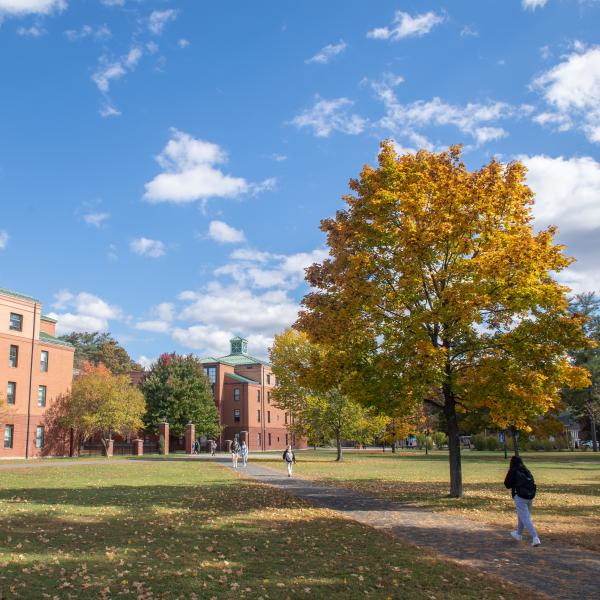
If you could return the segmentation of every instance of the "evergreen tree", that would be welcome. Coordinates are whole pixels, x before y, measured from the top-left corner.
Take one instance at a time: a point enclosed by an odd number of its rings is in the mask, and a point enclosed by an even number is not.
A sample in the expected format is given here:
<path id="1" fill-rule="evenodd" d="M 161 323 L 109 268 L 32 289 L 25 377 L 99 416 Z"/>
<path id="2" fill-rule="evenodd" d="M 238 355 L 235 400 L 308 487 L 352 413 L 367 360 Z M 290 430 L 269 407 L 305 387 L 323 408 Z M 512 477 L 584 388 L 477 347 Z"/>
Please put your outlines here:
<path id="1" fill-rule="evenodd" d="M 177 436 L 183 435 L 187 424 L 191 422 L 195 425 L 197 436 L 216 437 L 220 432 L 219 415 L 214 402 L 211 385 L 204 374 L 202 364 L 192 355 L 183 356 L 174 353 L 162 355 L 153 365 L 141 385 L 141 389 L 146 399 L 147 411 L 144 420 L 148 430 L 157 431 L 159 423 L 165 420 L 169 423 L 171 433 Z"/>

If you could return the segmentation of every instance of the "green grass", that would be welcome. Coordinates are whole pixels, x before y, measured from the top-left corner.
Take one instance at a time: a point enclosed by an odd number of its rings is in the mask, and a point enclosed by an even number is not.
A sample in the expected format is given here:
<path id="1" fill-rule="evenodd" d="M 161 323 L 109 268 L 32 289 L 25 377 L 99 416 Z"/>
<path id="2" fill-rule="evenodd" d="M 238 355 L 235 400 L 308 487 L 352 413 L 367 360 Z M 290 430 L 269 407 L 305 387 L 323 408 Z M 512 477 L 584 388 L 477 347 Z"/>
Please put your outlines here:
<path id="1" fill-rule="evenodd" d="M 362 451 L 345 453 L 344 463 L 336 463 L 331 452 L 309 451 L 297 452 L 296 475 L 319 479 L 366 493 L 413 504 L 433 510 L 463 515 L 472 519 L 509 528 L 515 526 L 515 514 L 509 491 L 504 488 L 503 483 L 508 464 L 501 453 L 471 451 L 463 453 L 464 497 L 460 500 L 448 498 L 449 484 L 448 458 L 446 452 L 434 452 L 428 456 L 414 452 L 398 454 Z M 541 536 L 600 551 L 600 455 L 589 452 L 523 453 L 524 460 L 535 476 L 539 493 L 534 502 L 533 517 Z M 264 460 L 260 463 L 282 470 L 286 467 L 280 459 Z"/>
<path id="2" fill-rule="evenodd" d="M 78 465 L 0 471 L 0 598 L 179 598 L 183 599 L 278 598 L 511 598 L 511 590 L 496 580 L 436 557 L 327 510 L 312 508 L 281 491 L 240 477 L 223 467 L 205 462 L 157 462 L 116 461 L 102 465 Z"/>

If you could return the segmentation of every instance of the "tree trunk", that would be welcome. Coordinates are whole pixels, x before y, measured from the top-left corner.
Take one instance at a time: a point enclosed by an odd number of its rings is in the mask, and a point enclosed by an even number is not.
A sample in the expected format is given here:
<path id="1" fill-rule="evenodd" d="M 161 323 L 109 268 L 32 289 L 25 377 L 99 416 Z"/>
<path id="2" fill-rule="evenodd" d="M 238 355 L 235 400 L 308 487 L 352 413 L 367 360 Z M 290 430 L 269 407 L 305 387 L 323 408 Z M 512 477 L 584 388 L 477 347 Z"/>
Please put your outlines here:
<path id="1" fill-rule="evenodd" d="M 382 444 L 382 450 L 385 454 L 385 450 L 386 444 L 384 441 Z"/>
<path id="2" fill-rule="evenodd" d="M 593 451 L 598 453 L 598 444 L 595 418 L 592 405 L 592 390 L 591 386 L 588 390 L 588 404 L 587 404 L 590 427 L 592 439 Z"/>
<path id="3" fill-rule="evenodd" d="M 391 445 L 391 449 L 392 453 L 396 453 L 396 443 L 394 440 Z"/>
<path id="4" fill-rule="evenodd" d="M 519 452 L 518 433 L 515 427 L 511 427 L 511 434 L 513 441 L 514 454 L 515 456 L 519 456 Z"/>
<path id="5" fill-rule="evenodd" d="M 336 442 L 337 454 L 336 461 L 338 462 L 342 462 L 343 460 L 341 437 L 339 433 L 337 433 L 336 436 Z"/>
<path id="6" fill-rule="evenodd" d="M 458 421 L 456 411 L 456 405 L 453 394 L 446 384 L 443 389 L 445 402 L 444 403 L 444 414 L 447 422 L 448 432 L 449 461 L 450 471 L 450 497 L 457 498 L 461 498 L 463 493 L 462 484 L 462 477 L 461 454 Z"/>

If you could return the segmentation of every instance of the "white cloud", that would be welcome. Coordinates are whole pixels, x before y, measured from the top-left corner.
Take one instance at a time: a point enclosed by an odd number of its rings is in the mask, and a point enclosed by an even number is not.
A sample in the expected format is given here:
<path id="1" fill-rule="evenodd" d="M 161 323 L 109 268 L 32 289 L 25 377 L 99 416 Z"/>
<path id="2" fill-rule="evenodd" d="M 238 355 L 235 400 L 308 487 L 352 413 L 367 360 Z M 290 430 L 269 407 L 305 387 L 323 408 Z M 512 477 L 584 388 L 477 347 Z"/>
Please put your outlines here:
<path id="1" fill-rule="evenodd" d="M 104 40 L 111 36 L 112 34 L 108 26 L 104 24 L 96 28 L 89 25 L 84 25 L 78 30 L 66 30 L 64 33 L 65 37 L 70 41 L 79 41 L 88 38 L 92 38 L 96 40 Z"/>
<path id="2" fill-rule="evenodd" d="M 4 230 L 0 230 L 0 250 L 5 249 L 8 243 L 9 237 L 8 233 Z"/>
<path id="3" fill-rule="evenodd" d="M 281 162 L 286 161 L 288 157 L 285 155 L 275 153 L 270 157 L 277 162 Z"/>
<path id="4" fill-rule="evenodd" d="M 358 115 L 349 113 L 347 109 L 353 105 L 352 101 L 344 97 L 331 100 L 322 99 L 317 95 L 313 106 L 305 110 L 292 119 L 291 123 L 300 128 L 310 128 L 317 137 L 328 137 L 333 132 L 338 132 L 353 135 L 361 133 L 365 128 L 367 121 Z"/>
<path id="5" fill-rule="evenodd" d="M 387 26 L 373 29 L 367 33 L 367 38 L 397 41 L 407 37 L 420 37 L 430 32 L 436 26 L 440 24 L 444 21 L 444 17 L 431 11 L 423 14 L 412 16 L 404 11 L 396 11 L 394 17 L 392 26 Z"/>
<path id="6" fill-rule="evenodd" d="M 164 171 L 145 185 L 144 199 L 152 203 L 165 202 L 186 203 L 218 197 L 225 198 L 233 198 L 251 191 L 251 185 L 245 179 L 224 174 L 216 165 L 226 163 L 227 154 L 216 144 L 194 138 L 188 134 L 173 129 L 171 138 L 161 153 L 155 158 Z"/>
<path id="7" fill-rule="evenodd" d="M 162 241 L 150 239 L 143 237 L 135 239 L 130 242 L 130 250 L 136 254 L 149 257 L 156 258 L 164 255 L 166 250 L 165 245 Z"/>
<path id="8" fill-rule="evenodd" d="M 174 316 L 174 306 L 172 303 L 164 302 L 158 305 L 154 308 L 154 312 L 158 317 L 160 319 L 164 321 L 169 321 L 173 320 Z"/>
<path id="9" fill-rule="evenodd" d="M 154 363 L 156 362 L 156 358 L 151 358 L 144 355 L 140 355 L 137 360 L 136 362 L 142 366 L 145 370 L 149 370 Z"/>
<path id="10" fill-rule="evenodd" d="M 186 48 L 190 45 L 190 41 L 184 38 L 182 38 L 178 40 L 178 46 L 183 49 Z"/>
<path id="11" fill-rule="evenodd" d="M 273 288 L 290 289 L 298 287 L 304 279 L 305 269 L 313 263 L 323 261 L 328 255 L 328 251 L 321 249 L 316 249 L 311 252 L 302 252 L 289 255 L 275 254 L 248 249 L 238 249 L 230 255 L 232 261 L 216 269 L 214 274 L 220 277 L 231 277 L 239 286 L 261 289 Z"/>
<path id="12" fill-rule="evenodd" d="M 148 22 L 148 28 L 150 32 L 156 35 L 160 35 L 167 24 L 177 18 L 178 11 L 173 9 L 169 9 L 165 10 L 154 10 L 150 15 Z"/>
<path id="13" fill-rule="evenodd" d="M 45 35 L 48 31 L 38 26 L 34 25 L 28 28 L 22 27 L 17 28 L 17 34 L 24 37 L 28 37 L 37 38 Z"/>
<path id="14" fill-rule="evenodd" d="M 541 8 L 545 6 L 548 0 L 522 0 L 521 4 L 522 4 L 523 9 L 528 10 L 532 10 L 532 11 L 538 8 Z"/>
<path id="15" fill-rule="evenodd" d="M 122 318 L 122 312 L 119 307 L 111 305 L 96 295 L 86 292 L 74 294 L 67 290 L 61 290 L 55 296 L 55 301 L 52 306 L 58 310 L 70 309 L 62 313 L 50 312 L 49 316 L 57 320 L 57 333 L 60 335 L 74 331 L 105 331 L 109 329 L 109 320 Z"/>
<path id="16" fill-rule="evenodd" d="M 83 215 L 83 219 L 86 223 L 94 226 L 100 228 L 110 217 L 110 213 L 101 212 L 99 213 L 90 213 Z"/>
<path id="17" fill-rule="evenodd" d="M 240 331 L 257 333 L 276 332 L 293 323 L 297 316 L 298 305 L 285 291 L 279 290 L 256 294 L 249 290 L 234 285 L 224 286 L 217 282 L 212 282 L 206 291 L 195 301 L 183 310 L 180 316 L 181 320 L 201 321 L 229 331 Z"/>
<path id="18" fill-rule="evenodd" d="M 4 14 L 15 16 L 21 16 L 29 14 L 49 14 L 54 11 L 59 11 L 64 10 L 67 6 L 66 0 L 0 0 L 0 16 Z"/>
<path id="19" fill-rule="evenodd" d="M 149 320 L 147 321 L 142 321 L 135 324 L 136 329 L 145 331 L 154 332 L 164 333 L 168 331 L 170 326 L 167 322 L 160 320 Z"/>
<path id="20" fill-rule="evenodd" d="M 536 194 L 536 202 L 534 206 L 534 213 L 538 222 L 543 225 L 557 225 L 561 232 L 595 229 L 600 229 L 600 163 L 590 157 L 577 157 L 569 159 L 561 156 L 554 158 L 543 155 L 520 157 L 528 169 L 527 182 Z"/>
<path id="21" fill-rule="evenodd" d="M 223 243 L 239 243 L 245 241 L 245 236 L 243 231 L 234 228 L 222 221 L 211 221 L 209 228 L 208 234 L 211 239 Z"/>
<path id="22" fill-rule="evenodd" d="M 324 47 L 317 53 L 313 56 L 304 62 L 308 64 L 314 63 L 319 64 L 325 64 L 329 63 L 331 59 L 343 53 L 347 49 L 347 44 L 344 40 L 340 40 L 337 44 L 329 44 Z"/>
<path id="23" fill-rule="evenodd" d="M 461 37 L 479 37 L 479 32 L 476 28 L 466 25 L 462 28 L 460 33 Z"/>
<path id="24" fill-rule="evenodd" d="M 563 61 L 536 78 L 532 84 L 532 88 L 540 92 L 552 110 L 536 116 L 537 123 L 543 124 L 558 125 L 559 130 L 564 131 L 576 125 L 580 128 L 591 142 L 600 143 L 600 46 L 595 46 L 586 50 L 580 43 L 573 53 L 565 57 Z"/>
<path id="25" fill-rule="evenodd" d="M 530 114 L 533 109 L 526 104 L 518 107 L 500 101 L 489 101 L 485 103 L 470 102 L 462 106 L 449 104 L 437 97 L 430 100 L 420 100 L 406 104 L 400 102 L 388 78 L 378 82 L 371 82 L 372 87 L 385 108 L 386 114 L 377 124 L 397 135 L 408 138 L 412 145 L 432 149 L 433 145 L 427 140 L 419 130 L 435 126 L 452 126 L 471 137 L 478 146 L 493 140 L 499 139 L 507 135 L 507 132 L 495 123 L 500 120 Z"/>

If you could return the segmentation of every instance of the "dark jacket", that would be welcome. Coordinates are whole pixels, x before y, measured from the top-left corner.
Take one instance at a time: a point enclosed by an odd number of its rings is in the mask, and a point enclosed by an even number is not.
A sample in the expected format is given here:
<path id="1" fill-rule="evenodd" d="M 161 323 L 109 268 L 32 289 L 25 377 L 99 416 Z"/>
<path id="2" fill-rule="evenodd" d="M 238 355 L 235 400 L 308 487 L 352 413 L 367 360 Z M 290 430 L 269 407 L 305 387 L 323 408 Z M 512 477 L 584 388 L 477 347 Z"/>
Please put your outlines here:
<path id="1" fill-rule="evenodd" d="M 292 456 L 292 462 L 295 463 L 296 463 L 295 455 L 293 451 L 289 451 Z M 287 450 L 285 450 L 282 456 L 283 460 L 287 462 L 286 457 Z"/>
<path id="2" fill-rule="evenodd" d="M 509 469 L 504 481 L 504 484 L 507 489 L 511 489 L 513 499 L 517 494 L 516 490 L 517 480 L 517 471 L 520 469 Z M 528 469 L 523 466 L 520 470 L 528 476 L 532 477 Z"/>

